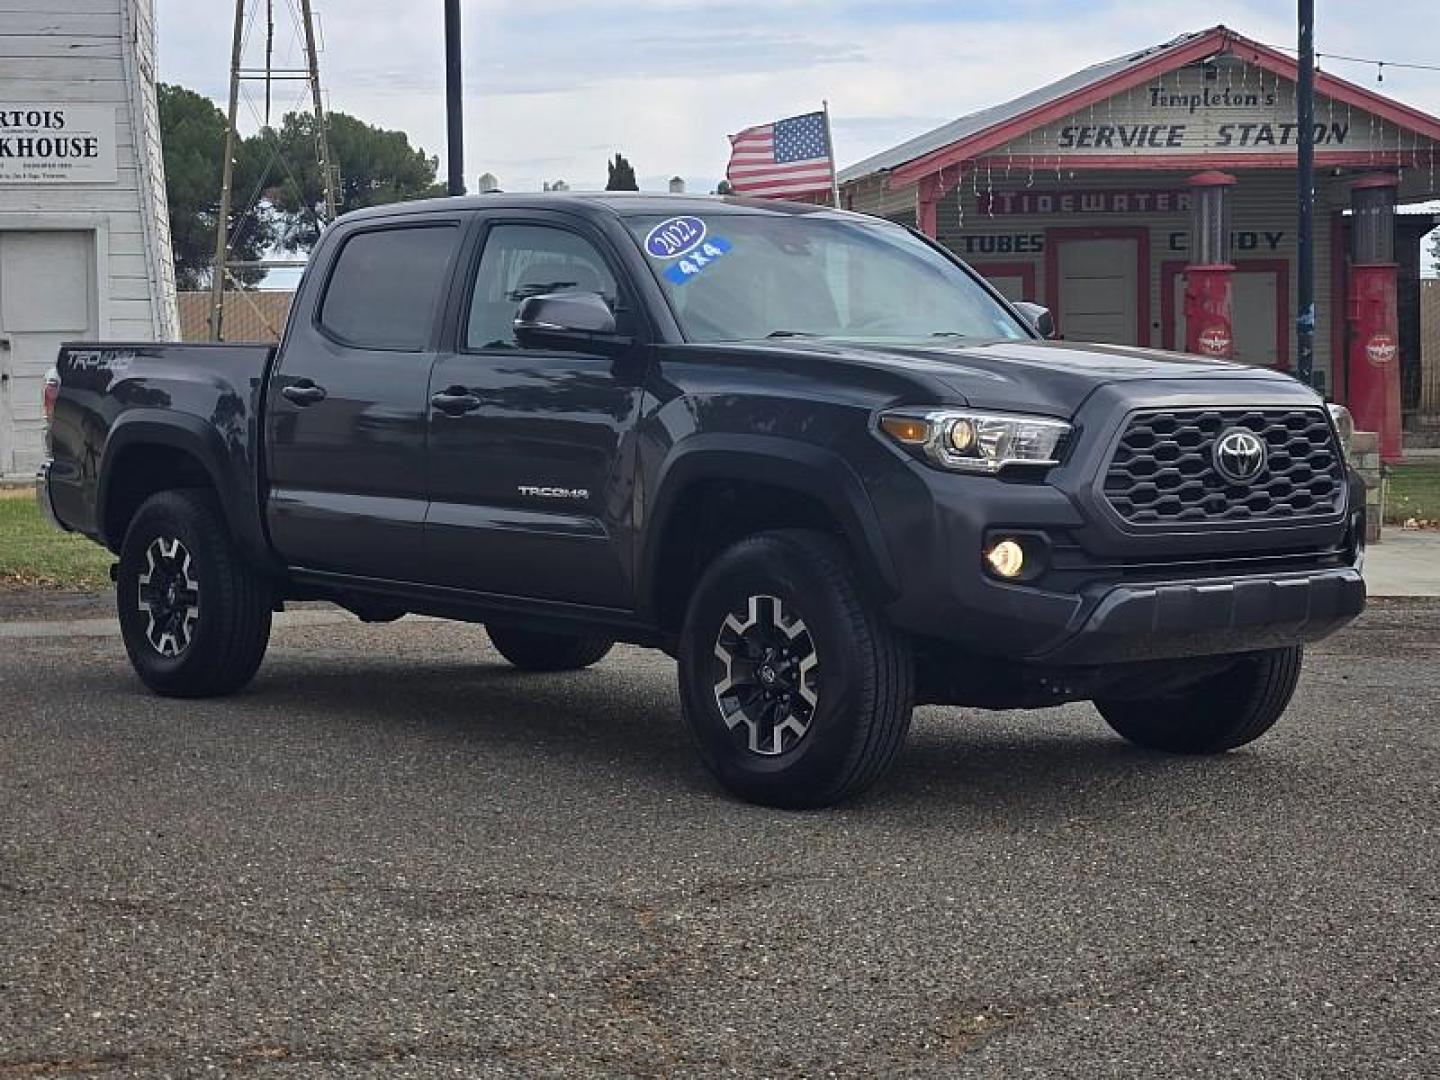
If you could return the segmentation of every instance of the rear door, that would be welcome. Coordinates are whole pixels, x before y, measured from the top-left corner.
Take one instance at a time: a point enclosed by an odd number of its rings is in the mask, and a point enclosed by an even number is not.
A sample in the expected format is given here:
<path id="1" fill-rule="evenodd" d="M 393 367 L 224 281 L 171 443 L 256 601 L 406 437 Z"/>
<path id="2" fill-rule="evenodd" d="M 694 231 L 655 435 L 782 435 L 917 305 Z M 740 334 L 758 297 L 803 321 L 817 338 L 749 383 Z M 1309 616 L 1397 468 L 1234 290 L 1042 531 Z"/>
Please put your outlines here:
<path id="1" fill-rule="evenodd" d="M 461 218 L 426 215 L 362 224 L 337 234 L 317 256 L 326 271 L 320 280 L 307 279 L 285 338 L 267 396 L 268 522 L 273 544 L 289 566 L 393 580 L 420 580 L 422 532 L 426 504 L 425 447 L 429 381 L 444 303 L 461 243 Z"/>
<path id="2" fill-rule="evenodd" d="M 626 609 L 633 605 L 632 569 L 634 426 L 642 401 L 643 347 L 616 356 L 519 348 L 511 326 L 521 303 L 529 295 L 570 290 L 599 291 L 620 314 L 621 331 L 636 330 L 620 267 L 605 238 L 585 223 L 557 213 L 495 213 L 485 214 L 482 246 L 471 261 L 453 349 L 439 356 L 431 380 L 429 472 L 432 499 L 426 531 L 426 564 L 437 583 L 488 593 Z"/>

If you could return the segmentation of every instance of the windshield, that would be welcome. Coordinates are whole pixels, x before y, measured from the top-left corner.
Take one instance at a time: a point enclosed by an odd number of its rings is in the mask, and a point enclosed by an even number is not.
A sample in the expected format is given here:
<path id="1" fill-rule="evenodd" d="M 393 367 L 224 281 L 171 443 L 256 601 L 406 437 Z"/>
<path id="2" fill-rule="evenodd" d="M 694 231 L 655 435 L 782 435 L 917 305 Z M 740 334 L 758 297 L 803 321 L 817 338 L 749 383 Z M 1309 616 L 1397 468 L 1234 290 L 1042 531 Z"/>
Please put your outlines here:
<path id="1" fill-rule="evenodd" d="M 964 271 L 899 225 L 811 214 L 727 214 L 638 217 L 625 221 L 649 261 L 687 340 L 701 343 L 793 336 L 879 340 L 955 337 L 986 339 L 1022 339 L 1030 336 L 1011 314 Z"/>

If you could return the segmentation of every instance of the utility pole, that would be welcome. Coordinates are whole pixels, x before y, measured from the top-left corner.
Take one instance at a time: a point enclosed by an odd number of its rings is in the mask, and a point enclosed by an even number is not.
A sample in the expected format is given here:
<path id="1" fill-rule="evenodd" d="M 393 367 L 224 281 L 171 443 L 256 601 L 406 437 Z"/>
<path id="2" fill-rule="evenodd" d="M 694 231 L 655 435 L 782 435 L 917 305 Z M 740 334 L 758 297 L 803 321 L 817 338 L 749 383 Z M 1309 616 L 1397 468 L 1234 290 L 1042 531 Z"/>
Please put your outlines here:
<path id="1" fill-rule="evenodd" d="M 227 123 L 220 198 L 216 224 L 215 255 L 211 273 L 212 302 L 209 322 L 210 340 L 218 341 L 222 339 L 224 295 L 230 267 L 239 265 L 230 260 L 229 220 L 233 203 L 233 171 L 238 139 L 237 118 L 242 81 L 264 81 L 266 98 L 265 120 L 268 127 L 271 86 L 277 79 L 309 82 L 315 121 L 315 146 L 327 221 L 333 221 L 337 214 L 336 172 L 331 163 L 327 125 L 319 74 L 318 55 L 311 0 L 300 0 L 301 19 L 306 55 L 306 67 L 276 71 L 273 66 L 273 1 L 266 1 L 267 30 L 264 67 L 257 69 L 243 67 L 243 55 L 246 38 L 246 0 L 236 0 L 233 29 Z"/>
<path id="2" fill-rule="evenodd" d="M 445 0 L 444 11 L 445 34 L 446 72 L 448 195 L 465 195 L 462 94 L 461 29 L 460 0 Z"/>
<path id="3" fill-rule="evenodd" d="M 1298 52 L 1297 105 L 1298 146 L 1297 179 L 1298 222 L 1297 226 L 1298 252 L 1297 377 L 1307 385 L 1314 385 L 1314 338 L 1316 323 L 1314 285 L 1313 225 L 1315 193 L 1314 154 L 1314 0 L 1298 0 Z M 1339 317 L 1339 313 L 1331 312 L 1331 318 Z"/>
<path id="4" fill-rule="evenodd" d="M 217 342 L 221 339 L 226 262 L 228 253 L 228 228 L 232 197 L 233 167 L 234 162 L 245 0 L 236 0 L 232 45 L 230 88 L 228 106 L 228 120 L 222 169 L 222 182 L 216 226 L 216 245 L 211 274 L 212 304 L 210 314 L 210 339 Z"/>

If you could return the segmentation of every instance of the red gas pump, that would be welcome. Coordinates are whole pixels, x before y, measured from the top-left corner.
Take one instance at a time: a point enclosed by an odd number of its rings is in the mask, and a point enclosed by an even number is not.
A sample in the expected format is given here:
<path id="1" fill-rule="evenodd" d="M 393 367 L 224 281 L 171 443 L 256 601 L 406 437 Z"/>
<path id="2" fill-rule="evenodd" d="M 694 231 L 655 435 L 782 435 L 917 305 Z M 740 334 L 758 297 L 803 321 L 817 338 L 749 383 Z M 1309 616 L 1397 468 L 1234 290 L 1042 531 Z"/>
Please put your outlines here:
<path id="1" fill-rule="evenodd" d="M 1352 262 L 1348 275 L 1347 316 L 1349 327 L 1347 375 L 1347 403 L 1359 430 L 1379 432 L 1381 459 L 1388 463 L 1400 462 L 1403 454 L 1399 366 L 1397 293 L 1398 266 L 1394 259 L 1394 211 L 1399 180 L 1396 175 L 1382 173 L 1359 178 L 1352 187 Z"/>
<path id="2" fill-rule="evenodd" d="M 1184 302 L 1186 335 L 1184 348 L 1187 352 L 1227 359 L 1233 356 L 1232 292 L 1234 267 L 1230 261 L 1230 189 L 1235 183 L 1234 177 L 1219 171 L 1207 171 L 1191 177 L 1187 183 L 1192 189 L 1191 263 L 1186 267 Z"/>

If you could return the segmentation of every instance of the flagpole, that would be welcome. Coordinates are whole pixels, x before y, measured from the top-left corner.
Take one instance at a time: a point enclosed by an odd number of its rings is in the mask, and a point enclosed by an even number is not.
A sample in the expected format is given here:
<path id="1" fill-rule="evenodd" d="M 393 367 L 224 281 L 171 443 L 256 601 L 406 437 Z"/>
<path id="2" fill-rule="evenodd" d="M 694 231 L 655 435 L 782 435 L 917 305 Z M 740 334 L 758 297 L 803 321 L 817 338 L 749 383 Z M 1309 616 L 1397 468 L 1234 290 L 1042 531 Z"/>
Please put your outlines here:
<path id="1" fill-rule="evenodd" d="M 828 105 L 828 100 L 822 99 L 822 108 L 824 115 L 829 156 L 832 204 L 836 209 L 841 207 L 836 166 L 835 148 Z"/>

